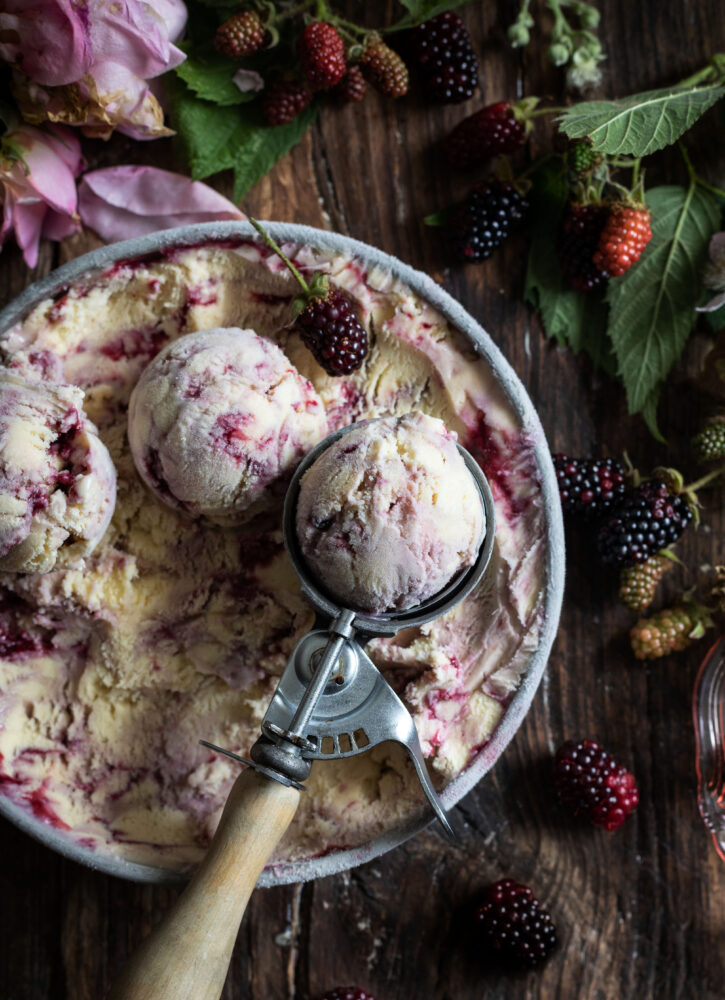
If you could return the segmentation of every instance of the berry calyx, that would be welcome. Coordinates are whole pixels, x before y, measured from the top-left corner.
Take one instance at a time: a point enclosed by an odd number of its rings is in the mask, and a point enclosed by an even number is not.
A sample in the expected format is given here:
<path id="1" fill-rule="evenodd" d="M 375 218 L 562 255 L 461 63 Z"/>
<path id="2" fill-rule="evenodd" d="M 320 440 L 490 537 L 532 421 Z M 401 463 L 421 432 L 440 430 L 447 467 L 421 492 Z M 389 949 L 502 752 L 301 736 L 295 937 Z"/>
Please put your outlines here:
<path id="1" fill-rule="evenodd" d="M 334 89 L 334 94 L 337 99 L 343 103 L 357 103 L 363 100 L 366 90 L 366 81 L 359 66 L 351 64 L 346 73 Z"/>
<path id="2" fill-rule="evenodd" d="M 373 996 L 360 988 L 354 987 L 338 987 L 322 995 L 321 1000 L 374 1000 Z"/>
<path id="3" fill-rule="evenodd" d="M 530 888 L 509 878 L 502 878 L 489 887 L 477 915 L 477 920 L 482 933 L 483 941 L 487 948 L 509 963 L 533 967 L 543 962 L 557 945 L 556 931 L 549 913 L 534 896 Z"/>
<path id="4" fill-rule="evenodd" d="M 692 449 L 697 462 L 704 463 L 725 459 L 725 416 L 719 415 L 711 419 L 694 437 L 692 441 Z"/>
<path id="5" fill-rule="evenodd" d="M 217 30 L 214 41 L 215 48 L 221 53 L 231 59 L 238 59 L 252 54 L 261 48 L 265 41 L 266 29 L 257 12 L 250 10 L 244 10 L 234 14 L 223 23 Z"/>
<path id="6" fill-rule="evenodd" d="M 664 479 L 659 478 L 644 481 L 627 495 L 600 527 L 597 539 L 597 546 L 603 564 L 619 567 L 628 567 L 641 563 L 678 539 L 693 519 L 693 511 L 684 495 L 671 494 Z"/>
<path id="7" fill-rule="evenodd" d="M 616 204 L 611 207 L 609 216 L 602 230 L 597 247 L 592 259 L 595 265 L 610 277 L 620 277 L 637 261 L 652 238 L 649 209 L 642 207 L 635 207 L 624 204 Z"/>
<path id="8" fill-rule="evenodd" d="M 625 767 L 618 765 L 612 756 L 595 741 L 586 739 L 578 741 L 567 741 L 557 750 L 554 767 L 554 785 L 561 801 L 572 809 L 575 815 L 584 815 L 593 825 L 600 826 L 610 832 L 620 827 L 630 812 L 638 805 L 639 795 L 634 777 Z"/>
<path id="9" fill-rule="evenodd" d="M 468 32 L 462 19 L 453 11 L 447 11 L 411 29 L 407 39 L 407 52 L 411 64 L 415 65 L 421 74 L 426 95 L 432 100 L 447 103 L 459 103 L 472 97 L 478 86 L 478 60 Z"/>
<path id="10" fill-rule="evenodd" d="M 611 458 L 604 459 L 572 458 L 563 454 L 555 454 L 554 465 L 563 510 L 566 515 L 582 515 L 589 518 L 600 516 L 620 502 L 626 492 L 626 482 L 625 471 L 619 462 Z"/>
<path id="11" fill-rule="evenodd" d="M 373 41 L 365 50 L 360 58 L 360 66 L 367 81 L 381 93 L 392 98 L 402 97 L 407 93 L 409 85 L 409 75 L 407 67 L 400 55 L 384 43 L 373 36 Z"/>
<path id="12" fill-rule="evenodd" d="M 529 206 L 528 202 L 512 184 L 494 179 L 478 185 L 469 192 L 463 204 L 450 219 L 448 226 L 449 242 L 454 258 L 462 263 L 486 260 L 505 240 L 513 229 L 525 219 Z"/>
<path id="13" fill-rule="evenodd" d="M 297 332 L 320 366 L 331 376 L 350 375 L 362 365 L 369 348 L 367 331 L 361 322 L 357 305 L 349 295 L 341 289 L 330 285 L 327 276 L 317 271 L 308 285 L 299 271 L 258 221 L 249 216 L 249 221 L 265 241 L 283 262 L 300 285 L 301 291 L 293 301 L 291 331 Z"/>
<path id="14" fill-rule="evenodd" d="M 672 556 L 657 554 L 649 557 L 645 562 L 635 566 L 622 569 L 620 575 L 619 597 L 621 602 L 630 609 L 639 613 L 644 612 L 650 605 L 654 599 L 657 588 L 664 575 L 672 568 L 674 561 Z"/>
<path id="15" fill-rule="evenodd" d="M 289 123 L 308 107 L 312 96 L 308 87 L 300 81 L 279 79 L 271 84 L 262 97 L 262 113 L 266 123 L 271 126 L 275 126 Z"/>
<path id="16" fill-rule="evenodd" d="M 484 107 L 459 123 L 445 140 L 444 147 L 447 158 L 451 165 L 460 169 L 469 169 L 481 165 L 495 155 L 512 153 L 524 144 L 526 137 L 526 126 L 516 116 L 513 106 L 506 100 Z"/>
<path id="17" fill-rule="evenodd" d="M 580 291 L 588 292 L 604 283 L 607 279 L 607 274 L 594 263 L 593 256 L 597 249 L 602 231 L 609 215 L 609 210 L 606 205 L 595 203 L 580 204 L 571 202 L 564 212 L 557 240 L 556 249 L 563 275 L 569 285 Z"/>
<path id="18" fill-rule="evenodd" d="M 306 25 L 299 42 L 299 55 L 304 75 L 310 87 L 314 90 L 321 90 L 329 88 L 337 84 L 346 73 L 345 46 L 343 40 L 333 25 L 319 20 Z"/>
<path id="19" fill-rule="evenodd" d="M 695 641 L 703 637 L 707 628 L 714 624 L 707 609 L 686 596 L 681 602 L 672 607 L 659 611 L 650 617 L 640 619 L 632 628 L 630 632 L 631 647 L 637 659 L 648 660 L 656 659 L 685 649 Z"/>

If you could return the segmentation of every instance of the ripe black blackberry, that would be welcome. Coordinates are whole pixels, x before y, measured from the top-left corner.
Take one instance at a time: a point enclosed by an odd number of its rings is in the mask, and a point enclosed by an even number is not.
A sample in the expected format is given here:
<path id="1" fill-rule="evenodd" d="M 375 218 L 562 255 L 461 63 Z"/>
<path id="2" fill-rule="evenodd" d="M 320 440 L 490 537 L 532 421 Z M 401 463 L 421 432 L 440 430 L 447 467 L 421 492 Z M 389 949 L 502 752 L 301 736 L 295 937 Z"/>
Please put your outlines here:
<path id="1" fill-rule="evenodd" d="M 560 799 L 574 811 L 575 815 L 583 814 L 593 825 L 598 825 L 611 832 L 621 826 L 629 813 L 637 806 L 639 799 L 638 790 L 633 775 L 617 763 L 611 755 L 593 740 L 566 741 L 557 751 L 554 767 L 554 784 Z"/>
<path id="2" fill-rule="evenodd" d="M 368 341 L 367 332 L 360 322 L 355 305 L 346 293 L 339 289 L 332 287 L 325 297 L 313 297 L 296 318 L 293 328 L 299 333 L 303 342 L 326 372 L 332 376 L 349 375 L 360 367 L 368 352 Z"/>
<path id="3" fill-rule="evenodd" d="M 538 965 L 553 951 L 557 943 L 556 931 L 549 914 L 534 897 L 531 889 L 507 877 L 491 885 L 486 893 L 483 904 L 477 914 L 485 945 L 509 963 L 525 965 L 531 967 Z"/>
<path id="4" fill-rule="evenodd" d="M 611 458 L 604 459 L 572 458 L 562 454 L 555 454 L 554 464 L 563 510 L 566 515 L 583 515 L 588 518 L 598 517 L 620 502 L 626 491 L 625 472 L 620 463 Z"/>
<path id="5" fill-rule="evenodd" d="M 406 52 L 409 62 L 417 66 L 421 74 L 426 95 L 433 100 L 445 103 L 459 103 L 472 97 L 478 86 L 478 60 L 468 32 L 461 18 L 449 10 L 412 29 L 406 40 Z"/>
<path id="6" fill-rule="evenodd" d="M 312 96 L 305 84 L 299 81 L 279 79 L 271 84 L 262 96 L 262 114 L 267 124 L 273 126 L 290 123 L 310 104 Z"/>
<path id="7" fill-rule="evenodd" d="M 609 215 L 609 207 L 601 204 L 579 204 L 573 203 L 568 206 L 563 216 L 556 247 L 564 277 L 571 286 L 580 291 L 588 292 L 604 283 L 609 276 L 593 262 L 593 256 L 597 249 L 601 233 Z"/>
<path id="8" fill-rule="evenodd" d="M 651 556 L 675 542 L 693 518 L 693 512 L 685 497 L 668 493 L 668 486 L 663 479 L 652 479 L 643 482 L 627 496 L 612 512 L 599 529 L 597 547 L 603 564 L 619 567 L 632 566 L 643 562 Z"/>
<path id="9" fill-rule="evenodd" d="M 463 205 L 454 215 L 449 224 L 449 242 L 454 258 L 462 262 L 478 262 L 486 259 L 504 242 L 512 229 L 523 221 L 528 211 L 528 202 L 510 183 L 491 180 L 474 188 L 468 195 Z"/>

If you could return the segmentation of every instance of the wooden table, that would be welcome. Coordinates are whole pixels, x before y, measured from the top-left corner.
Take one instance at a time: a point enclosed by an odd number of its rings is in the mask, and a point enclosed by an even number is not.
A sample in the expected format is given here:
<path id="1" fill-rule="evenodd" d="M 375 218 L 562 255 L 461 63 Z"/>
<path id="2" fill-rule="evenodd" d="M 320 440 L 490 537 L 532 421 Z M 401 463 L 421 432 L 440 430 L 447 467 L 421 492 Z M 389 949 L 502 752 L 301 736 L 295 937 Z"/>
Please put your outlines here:
<path id="1" fill-rule="evenodd" d="M 569 578 L 561 627 L 548 670 L 525 724 L 492 773 L 455 810 L 460 842 L 451 848 L 434 829 L 356 871 L 305 885 L 258 891 L 243 924 L 224 996 L 226 1000 L 311 1000 L 336 984 L 359 983 L 381 1000 L 470 1000 L 524 997 L 545 1000 L 716 1000 L 725 996 L 725 874 L 697 815 L 690 702 L 695 671 L 708 643 L 649 666 L 634 661 L 625 635 L 632 617 L 616 604 L 613 583 L 587 559 L 574 535 L 569 540 Z M 485 264 L 447 270 L 435 234 L 422 225 L 422 217 L 463 193 L 462 181 L 449 176 L 434 145 L 461 116 L 482 103 L 527 93 L 557 96 L 562 78 L 548 66 L 541 45 L 516 55 L 505 45 L 514 3 L 474 3 L 464 14 L 484 64 L 482 95 L 462 108 L 427 108 L 415 98 L 390 103 L 371 94 L 362 106 L 326 111 L 298 148 L 251 192 L 246 205 L 259 217 L 326 226 L 379 246 L 433 275 L 485 325 L 514 366 L 537 406 L 553 450 L 617 454 L 624 446 L 640 466 L 688 463 L 686 442 L 710 404 L 688 384 L 706 349 L 705 337 L 696 337 L 663 402 L 662 423 L 671 447 L 656 446 L 639 420 L 627 418 L 621 389 L 593 373 L 588 363 L 549 343 L 522 300 L 525 245 L 520 237 Z M 115 971 L 174 898 L 176 890 L 136 886 L 91 872 L 56 856 L 3 821 L 0 825 L 0 999 L 5 1000 L 100 1000 Z M 621 95 L 683 79 L 725 46 L 722 0 L 606 0 L 601 35 L 609 56 L 601 94 Z M 471 911 L 481 887 L 506 873 L 524 881 L 549 905 L 562 940 L 558 952 L 538 971 L 511 977 L 486 966 L 471 932 Z M 612 835 L 570 822 L 553 800 L 547 776 L 552 753 L 562 740 L 580 736 L 597 737 L 637 774 L 642 804 L 621 830 Z M 700 564 L 722 562 L 725 524 L 721 492 L 708 498 L 704 529 L 689 532 L 680 552 L 693 574 Z M 145 161 L 175 168 L 171 143 L 137 144 L 119 137 L 107 144 L 85 143 L 96 165 Z M 725 142 L 722 110 L 711 113 L 691 144 L 703 174 L 718 183 L 725 181 Z M 3 298 L 16 295 L 31 278 L 14 248 L 7 247 L 0 258 Z M 61 248 L 44 247 L 34 278 L 91 246 L 88 237 L 74 237 Z M 682 181 L 680 161 L 674 152 L 650 181 Z M 220 176 L 219 189 L 231 191 L 229 177 Z"/>

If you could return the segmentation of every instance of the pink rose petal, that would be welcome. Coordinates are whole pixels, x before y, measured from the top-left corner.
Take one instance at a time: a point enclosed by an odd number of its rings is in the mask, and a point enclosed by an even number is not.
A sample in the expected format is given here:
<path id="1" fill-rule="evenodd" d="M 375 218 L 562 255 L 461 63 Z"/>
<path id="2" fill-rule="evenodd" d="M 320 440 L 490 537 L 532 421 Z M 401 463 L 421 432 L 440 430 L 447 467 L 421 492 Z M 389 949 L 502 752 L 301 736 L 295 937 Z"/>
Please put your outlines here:
<path id="1" fill-rule="evenodd" d="M 64 85 L 76 81 L 88 71 L 93 59 L 87 14 L 84 6 L 72 0 L 4 0 L 0 14 L 0 57 L 17 66 L 35 82 L 48 86 Z"/>
<path id="2" fill-rule="evenodd" d="M 79 187 L 79 211 L 84 224 L 95 230 L 106 242 L 121 240 L 173 227 L 201 222 L 244 219 L 243 213 L 228 200 L 205 184 L 171 172 L 148 166 L 121 166 L 92 171 L 84 176 Z"/>

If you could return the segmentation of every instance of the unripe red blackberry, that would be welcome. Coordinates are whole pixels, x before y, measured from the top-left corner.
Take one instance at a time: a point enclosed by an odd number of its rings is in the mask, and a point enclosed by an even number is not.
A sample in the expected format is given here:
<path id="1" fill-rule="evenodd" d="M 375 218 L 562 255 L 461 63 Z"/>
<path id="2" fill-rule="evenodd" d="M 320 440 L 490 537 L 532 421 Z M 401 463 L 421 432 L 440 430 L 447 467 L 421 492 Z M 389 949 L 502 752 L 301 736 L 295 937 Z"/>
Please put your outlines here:
<path id="1" fill-rule="evenodd" d="M 593 256 L 597 249 L 602 231 L 609 215 L 609 209 L 606 205 L 597 203 L 583 204 L 572 203 L 565 209 L 557 240 L 556 249 L 564 277 L 569 285 L 580 291 L 589 292 L 606 282 L 608 275 L 594 263 Z"/>
<path id="2" fill-rule="evenodd" d="M 334 94 L 337 99 L 344 103 L 357 103 L 363 100 L 366 90 L 366 81 L 359 66 L 355 65 L 351 65 L 343 78 L 334 89 Z"/>
<path id="3" fill-rule="evenodd" d="M 299 55 L 303 71 L 309 85 L 314 90 L 327 89 L 337 84 L 345 74 L 346 69 L 345 46 L 341 37 L 333 25 L 318 20 L 307 25 L 304 30 L 299 42 Z"/>
<path id="4" fill-rule="evenodd" d="M 267 125 L 274 126 L 289 123 L 309 106 L 312 96 L 308 88 L 302 83 L 298 81 L 281 79 L 272 83 L 264 93 L 262 99 L 262 113 Z"/>
<path id="5" fill-rule="evenodd" d="M 360 59 L 360 65 L 366 80 L 382 94 L 395 98 L 402 97 L 407 93 L 409 85 L 409 75 L 407 67 L 400 55 L 382 42 L 376 42 L 365 50 Z"/>
<path id="6" fill-rule="evenodd" d="M 557 751 L 554 768 L 554 784 L 560 799 L 574 811 L 575 815 L 583 814 L 593 825 L 601 826 L 611 832 L 618 828 L 638 803 L 639 797 L 634 777 L 622 766 L 618 765 L 611 755 L 593 740 L 567 741 Z"/>
<path id="7" fill-rule="evenodd" d="M 261 48 L 265 40 L 266 30 L 258 14 L 251 10 L 245 10 L 234 14 L 223 23 L 217 30 L 214 41 L 215 48 L 221 53 L 229 58 L 236 59 L 252 54 Z"/>
<path id="8" fill-rule="evenodd" d="M 469 169 L 483 164 L 493 156 L 512 153 L 524 144 L 526 136 L 525 126 L 516 117 L 511 104 L 506 100 L 485 107 L 466 118 L 458 124 L 444 141 L 445 154 L 452 166 L 461 169 Z"/>

